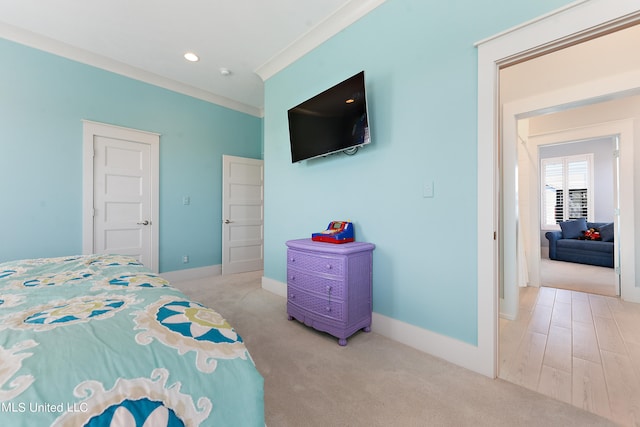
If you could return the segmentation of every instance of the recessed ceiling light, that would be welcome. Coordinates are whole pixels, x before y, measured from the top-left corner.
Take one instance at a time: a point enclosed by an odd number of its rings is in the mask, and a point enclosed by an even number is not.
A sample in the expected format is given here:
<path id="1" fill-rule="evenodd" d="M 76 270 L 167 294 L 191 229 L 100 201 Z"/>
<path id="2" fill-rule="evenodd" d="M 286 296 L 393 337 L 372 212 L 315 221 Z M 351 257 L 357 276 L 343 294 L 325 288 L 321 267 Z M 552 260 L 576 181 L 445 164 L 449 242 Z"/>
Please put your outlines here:
<path id="1" fill-rule="evenodd" d="M 184 54 L 184 58 L 189 61 L 191 62 L 195 62 L 199 61 L 199 57 L 194 53 L 192 52 L 188 52 Z"/>
<path id="2" fill-rule="evenodd" d="M 225 68 L 223 67 L 219 69 L 221 75 L 225 76 L 229 76 L 231 73 L 231 71 L 227 68 Z"/>

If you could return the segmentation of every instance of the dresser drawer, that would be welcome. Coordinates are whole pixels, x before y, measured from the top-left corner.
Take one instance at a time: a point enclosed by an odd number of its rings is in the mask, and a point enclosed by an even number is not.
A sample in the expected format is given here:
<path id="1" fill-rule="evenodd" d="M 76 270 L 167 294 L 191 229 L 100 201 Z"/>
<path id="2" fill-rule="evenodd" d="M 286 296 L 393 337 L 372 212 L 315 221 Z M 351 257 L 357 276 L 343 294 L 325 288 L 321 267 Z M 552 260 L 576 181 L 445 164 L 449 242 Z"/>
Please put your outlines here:
<path id="1" fill-rule="evenodd" d="M 325 296 L 338 299 L 345 299 L 345 282 L 340 278 L 336 278 L 334 279 L 307 273 L 293 268 L 289 268 L 287 274 L 287 283 L 307 291 L 324 295 Z"/>
<path id="2" fill-rule="evenodd" d="M 297 306 L 309 312 L 315 313 L 335 320 L 344 321 L 345 316 L 344 309 L 344 303 L 340 301 L 330 300 L 324 297 L 316 296 L 294 287 L 290 286 L 288 288 L 288 302 Z"/>
<path id="3" fill-rule="evenodd" d="M 315 272 L 338 276 L 342 276 L 345 269 L 344 264 L 345 262 L 343 257 L 335 257 L 328 255 L 309 254 L 304 252 L 289 249 L 287 252 L 287 266 L 310 272 Z"/>

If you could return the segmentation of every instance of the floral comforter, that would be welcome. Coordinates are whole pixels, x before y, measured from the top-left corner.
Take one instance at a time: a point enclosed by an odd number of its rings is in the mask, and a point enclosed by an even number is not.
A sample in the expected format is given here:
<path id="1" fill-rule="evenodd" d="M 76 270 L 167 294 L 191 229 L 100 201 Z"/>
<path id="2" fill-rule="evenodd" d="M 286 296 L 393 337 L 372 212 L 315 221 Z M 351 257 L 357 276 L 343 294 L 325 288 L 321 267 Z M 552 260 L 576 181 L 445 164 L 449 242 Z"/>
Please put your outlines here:
<path id="1" fill-rule="evenodd" d="M 0 426 L 264 426 L 263 382 L 240 336 L 217 312 L 190 300 L 161 277 L 152 273 L 132 258 L 112 255 L 92 255 L 71 257 L 24 260 L 0 264 Z"/>

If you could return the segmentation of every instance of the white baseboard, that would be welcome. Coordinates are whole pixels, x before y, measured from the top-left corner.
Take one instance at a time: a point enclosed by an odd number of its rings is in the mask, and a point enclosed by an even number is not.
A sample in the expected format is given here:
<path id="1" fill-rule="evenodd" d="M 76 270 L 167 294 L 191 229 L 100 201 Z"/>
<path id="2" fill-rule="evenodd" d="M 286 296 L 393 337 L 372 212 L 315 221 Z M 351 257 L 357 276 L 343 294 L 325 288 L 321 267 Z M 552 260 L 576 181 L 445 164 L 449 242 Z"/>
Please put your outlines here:
<path id="1" fill-rule="evenodd" d="M 286 284 L 263 276 L 262 279 L 262 288 L 268 291 L 285 298 L 287 297 L 287 289 Z"/>
<path id="2" fill-rule="evenodd" d="M 499 315 L 499 317 L 507 320 L 513 321 L 517 320 L 517 316 L 513 315 L 514 314 L 500 312 Z"/>
<path id="3" fill-rule="evenodd" d="M 448 361 L 470 370 L 486 375 L 484 367 L 479 361 L 483 359 L 478 356 L 479 349 L 475 346 L 392 318 L 374 312 L 372 320 L 372 331 L 413 348 Z M 287 284 L 262 276 L 262 288 L 277 295 L 287 298 Z"/>
<path id="4" fill-rule="evenodd" d="M 166 272 L 161 273 L 161 276 L 170 282 L 181 282 L 185 281 L 201 279 L 207 277 L 213 276 L 217 276 L 222 274 L 222 269 L 221 265 L 214 265 L 210 266 Z"/>
<path id="5" fill-rule="evenodd" d="M 481 365 L 480 360 L 478 347 L 472 345 L 398 320 L 373 312 L 372 331 L 376 332 L 391 339 L 423 352 L 445 360 L 454 364 L 484 375 L 487 375 L 485 367 Z"/>

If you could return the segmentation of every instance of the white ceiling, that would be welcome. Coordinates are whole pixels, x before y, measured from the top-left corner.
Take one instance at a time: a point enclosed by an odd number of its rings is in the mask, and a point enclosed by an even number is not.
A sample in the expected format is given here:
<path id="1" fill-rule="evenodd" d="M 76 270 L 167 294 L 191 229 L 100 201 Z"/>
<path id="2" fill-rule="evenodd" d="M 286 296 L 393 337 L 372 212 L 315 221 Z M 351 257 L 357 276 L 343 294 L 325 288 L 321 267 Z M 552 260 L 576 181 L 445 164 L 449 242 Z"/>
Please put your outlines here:
<path id="1" fill-rule="evenodd" d="M 263 81 L 285 66 L 385 1 L 381 0 L 135 0 L 0 0 L 0 37 L 11 40 L 220 104 L 255 115 L 261 115 L 263 106 Z M 187 62 L 182 56 L 187 50 L 197 53 L 201 61 L 194 63 Z M 232 74 L 223 77 L 219 68 L 228 68 Z"/>
<path id="2" fill-rule="evenodd" d="M 608 34 L 501 70 L 500 75 L 501 91 L 500 95 L 502 104 L 583 84 L 633 72 L 637 73 L 640 69 L 640 57 L 637 53 L 640 42 L 640 24 Z"/>

